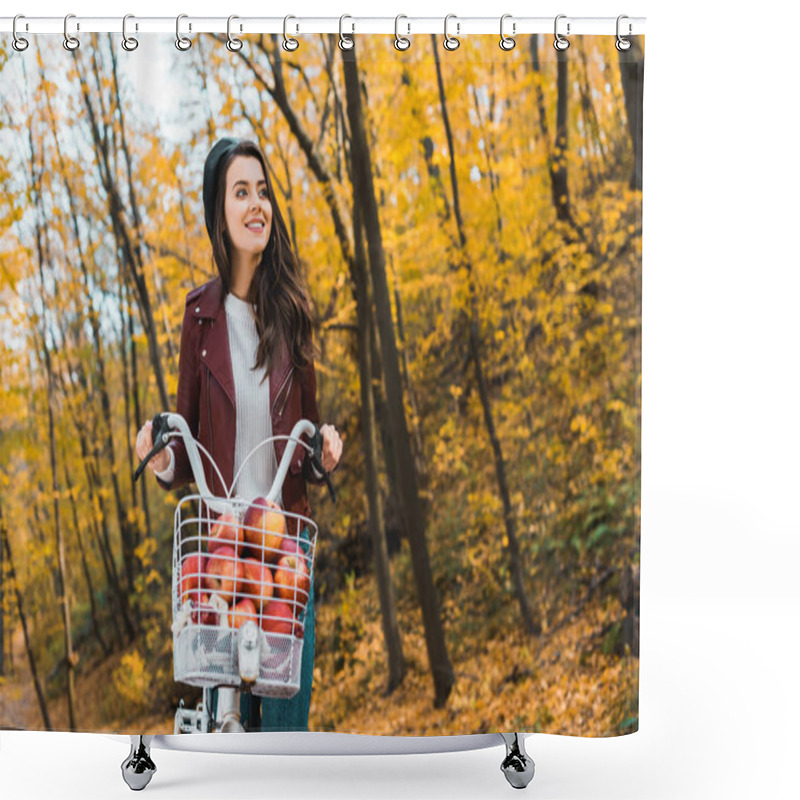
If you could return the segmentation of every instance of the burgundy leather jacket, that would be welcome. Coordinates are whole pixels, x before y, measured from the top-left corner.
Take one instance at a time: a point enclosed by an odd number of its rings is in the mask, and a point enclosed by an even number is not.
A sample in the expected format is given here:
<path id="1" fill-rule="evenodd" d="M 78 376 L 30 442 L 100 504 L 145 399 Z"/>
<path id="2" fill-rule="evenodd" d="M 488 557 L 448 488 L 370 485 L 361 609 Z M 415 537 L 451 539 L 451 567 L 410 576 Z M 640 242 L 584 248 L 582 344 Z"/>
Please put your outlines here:
<path id="1" fill-rule="evenodd" d="M 188 293 L 182 327 L 176 409 L 186 420 L 194 436 L 212 455 L 229 487 L 233 478 L 236 419 L 234 384 L 221 281 L 218 277 Z M 269 378 L 272 436 L 287 435 L 298 420 L 304 418 L 320 425 L 316 397 L 316 381 L 313 361 L 301 372 L 291 366 L 287 347 L 284 342 L 275 355 Z M 306 457 L 306 450 L 298 446 L 282 489 L 283 508 L 288 511 L 310 517 L 310 509 L 306 492 L 306 480 L 318 482 Z M 193 478 L 184 443 L 179 437 L 169 443 L 175 455 L 175 473 L 171 485 L 157 478 L 162 488 L 173 489 L 192 482 Z M 224 491 L 214 470 L 206 458 L 202 456 L 207 484 L 214 495 L 224 496 Z M 276 459 L 279 464 L 287 443 L 283 440 L 274 443 Z"/>

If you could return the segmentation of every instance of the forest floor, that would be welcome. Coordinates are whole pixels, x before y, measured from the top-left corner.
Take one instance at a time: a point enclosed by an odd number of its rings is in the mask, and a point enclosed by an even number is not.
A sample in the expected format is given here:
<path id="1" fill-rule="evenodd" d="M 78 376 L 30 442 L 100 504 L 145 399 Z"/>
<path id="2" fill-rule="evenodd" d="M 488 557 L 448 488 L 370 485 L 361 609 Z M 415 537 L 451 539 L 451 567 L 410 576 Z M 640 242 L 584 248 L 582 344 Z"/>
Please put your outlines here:
<path id="1" fill-rule="evenodd" d="M 603 633 L 622 612 L 617 602 L 599 599 L 586 605 L 576 618 L 533 639 L 513 625 L 492 638 L 471 637 L 447 643 L 456 681 L 444 709 L 435 709 L 421 616 L 415 607 L 398 608 L 406 667 L 405 681 L 390 696 L 385 693 L 387 670 L 377 595 L 367 584 L 357 587 L 359 602 L 356 626 L 342 648 L 342 617 L 349 613 L 338 603 L 317 606 L 317 646 L 309 730 L 395 735 L 432 735 L 480 733 L 501 730 L 518 730 L 588 736 L 608 736 L 637 729 L 638 659 L 605 652 Z M 163 706 L 157 711 L 145 713 L 130 706 L 114 690 L 115 677 L 126 654 L 119 652 L 80 667 L 76 672 L 77 730 L 122 733 L 173 733 L 174 709 Z M 14 674 L 1 685 L 0 728 L 45 729 L 31 677 L 21 629 L 14 632 Z M 48 699 L 48 709 L 54 730 L 70 730 L 66 695 Z M 188 697 L 192 690 L 180 685 L 176 694 Z M 444 605 L 445 618 L 458 612 Z M 333 636 L 340 637 L 335 649 Z"/>
<path id="2" fill-rule="evenodd" d="M 113 685 L 113 673 L 119 667 L 123 654 L 116 653 L 103 660 L 96 660 L 86 669 L 76 671 L 75 689 L 76 723 L 74 729 L 78 731 L 111 733 L 145 731 L 156 733 L 172 733 L 174 714 L 151 714 L 136 720 L 132 727 L 127 721 L 124 704 L 118 703 L 115 718 L 109 718 L 106 688 Z M 0 682 L 0 728 L 27 730 L 46 730 L 33 681 L 21 627 L 17 627 L 12 638 L 13 674 Z M 71 731 L 66 694 L 46 699 L 52 731 Z"/>
<path id="3" fill-rule="evenodd" d="M 404 682 L 390 695 L 385 694 L 387 670 L 377 595 L 367 584 L 358 588 L 366 623 L 347 663 L 325 651 L 316 658 L 310 720 L 310 729 L 391 735 L 456 735 L 512 730 L 604 737 L 638 729 L 638 658 L 607 653 L 609 623 L 622 617 L 622 608 L 616 600 L 590 602 L 571 620 L 537 637 L 527 636 L 516 621 L 515 609 L 508 609 L 506 626 L 490 638 L 477 635 L 447 642 L 456 682 L 443 709 L 434 708 L 434 690 L 428 660 L 420 610 L 408 607 L 399 611 L 406 668 Z M 318 612 L 318 630 L 331 630 L 338 608 L 322 606 Z M 451 618 L 459 613 L 454 604 L 445 603 L 444 616 Z M 483 628 L 485 619 L 475 623 Z"/>

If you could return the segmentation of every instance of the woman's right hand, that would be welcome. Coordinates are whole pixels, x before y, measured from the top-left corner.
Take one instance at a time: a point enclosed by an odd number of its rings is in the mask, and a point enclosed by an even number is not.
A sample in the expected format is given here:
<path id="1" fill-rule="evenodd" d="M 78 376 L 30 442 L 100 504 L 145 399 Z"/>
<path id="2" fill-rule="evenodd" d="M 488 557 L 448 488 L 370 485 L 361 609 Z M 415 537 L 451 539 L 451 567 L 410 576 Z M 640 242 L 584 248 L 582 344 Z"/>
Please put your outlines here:
<path id="1" fill-rule="evenodd" d="M 136 452 L 140 462 L 144 459 L 153 447 L 152 432 L 152 420 L 148 420 L 138 432 L 136 442 Z M 159 452 L 148 462 L 147 467 L 154 472 L 157 471 L 162 472 L 170 465 L 170 459 L 169 454 L 165 448 Z"/>

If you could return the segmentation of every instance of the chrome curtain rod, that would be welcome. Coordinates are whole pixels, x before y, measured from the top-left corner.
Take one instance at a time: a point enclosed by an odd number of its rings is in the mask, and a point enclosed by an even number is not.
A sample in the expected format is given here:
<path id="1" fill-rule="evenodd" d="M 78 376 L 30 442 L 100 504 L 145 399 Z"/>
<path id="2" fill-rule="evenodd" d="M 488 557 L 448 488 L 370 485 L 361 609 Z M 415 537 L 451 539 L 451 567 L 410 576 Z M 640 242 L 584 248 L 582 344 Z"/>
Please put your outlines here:
<path id="1" fill-rule="evenodd" d="M 362 33 L 394 35 L 398 31 L 406 37 L 416 34 L 445 33 L 445 17 L 357 17 L 346 15 L 339 17 L 235 17 L 203 17 L 182 15 L 180 26 L 182 34 L 211 33 L 225 34 L 229 29 L 237 35 L 260 33 L 282 34 L 287 30 L 292 35 L 331 33 L 357 34 Z M 557 31 L 562 35 L 617 35 L 617 17 L 573 17 L 559 15 Z M 501 17 L 460 17 L 451 14 L 446 27 L 450 35 L 460 35 L 500 33 Z M 122 33 L 123 17 L 94 17 L 71 15 L 68 21 L 69 34 L 92 33 Z M 508 36 L 538 33 L 554 34 L 556 17 L 514 17 L 506 14 L 502 27 Z M 19 15 L 16 26 L 17 34 L 65 34 L 65 17 L 31 17 Z M 127 19 L 127 33 L 175 33 L 176 17 L 140 17 L 133 15 Z M 645 18 L 624 16 L 619 31 L 624 36 L 645 34 Z M 0 33 L 11 34 L 14 26 L 14 16 L 1 16 Z"/>

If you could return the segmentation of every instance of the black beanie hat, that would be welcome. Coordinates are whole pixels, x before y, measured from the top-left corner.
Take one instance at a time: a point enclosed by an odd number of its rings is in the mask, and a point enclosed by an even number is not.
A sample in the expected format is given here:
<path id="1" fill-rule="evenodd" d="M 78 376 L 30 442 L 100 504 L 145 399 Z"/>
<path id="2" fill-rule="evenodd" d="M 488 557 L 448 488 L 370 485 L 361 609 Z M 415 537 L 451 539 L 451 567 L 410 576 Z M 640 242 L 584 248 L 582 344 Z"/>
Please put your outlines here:
<path id="1" fill-rule="evenodd" d="M 209 237 L 212 238 L 218 175 L 218 168 L 221 160 L 233 149 L 239 144 L 239 140 L 231 137 L 225 137 L 216 142 L 211 149 L 205 161 L 203 180 L 203 199 L 205 222 Z"/>

